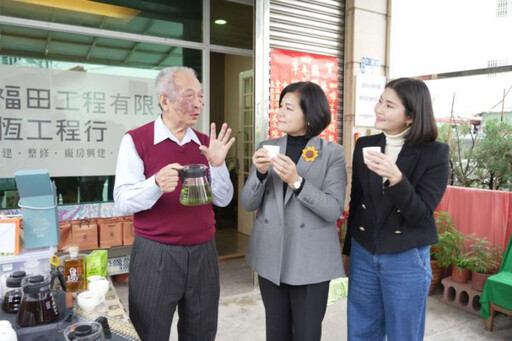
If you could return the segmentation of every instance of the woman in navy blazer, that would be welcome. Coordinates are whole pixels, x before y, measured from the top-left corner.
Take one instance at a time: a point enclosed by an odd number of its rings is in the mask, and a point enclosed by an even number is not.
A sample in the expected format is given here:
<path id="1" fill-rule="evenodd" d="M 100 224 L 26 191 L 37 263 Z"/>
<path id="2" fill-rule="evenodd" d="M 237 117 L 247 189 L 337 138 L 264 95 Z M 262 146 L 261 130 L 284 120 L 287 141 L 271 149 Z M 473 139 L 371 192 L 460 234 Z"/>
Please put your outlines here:
<path id="1" fill-rule="evenodd" d="M 348 340 L 380 341 L 386 339 L 394 341 L 419 341 L 423 339 L 425 323 L 426 300 L 432 276 L 430 265 L 430 245 L 435 244 L 438 240 L 433 214 L 446 189 L 448 178 L 448 145 L 436 141 L 437 131 L 429 90 L 422 80 L 401 78 L 389 82 L 375 107 L 376 119 L 375 128 L 382 130 L 382 134 L 358 138 L 353 157 L 352 182 L 347 235 L 343 250 L 345 269 L 349 276 L 348 313 Z M 377 146 L 381 151 L 368 151 L 363 148 Z"/>

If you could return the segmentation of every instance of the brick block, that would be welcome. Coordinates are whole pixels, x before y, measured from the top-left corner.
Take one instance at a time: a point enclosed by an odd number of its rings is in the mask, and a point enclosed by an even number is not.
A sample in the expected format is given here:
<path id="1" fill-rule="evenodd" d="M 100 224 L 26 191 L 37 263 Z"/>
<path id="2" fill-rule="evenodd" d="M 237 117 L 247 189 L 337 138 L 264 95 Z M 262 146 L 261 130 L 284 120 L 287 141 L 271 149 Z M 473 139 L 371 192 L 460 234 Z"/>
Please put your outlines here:
<path id="1" fill-rule="evenodd" d="M 443 297 L 440 300 L 444 302 L 457 307 L 474 314 L 479 315 L 480 310 L 481 306 L 480 303 L 481 291 L 476 290 L 471 287 L 471 280 L 467 283 L 458 283 L 452 280 L 451 275 L 450 277 L 444 278 L 441 282 L 444 287 Z"/>

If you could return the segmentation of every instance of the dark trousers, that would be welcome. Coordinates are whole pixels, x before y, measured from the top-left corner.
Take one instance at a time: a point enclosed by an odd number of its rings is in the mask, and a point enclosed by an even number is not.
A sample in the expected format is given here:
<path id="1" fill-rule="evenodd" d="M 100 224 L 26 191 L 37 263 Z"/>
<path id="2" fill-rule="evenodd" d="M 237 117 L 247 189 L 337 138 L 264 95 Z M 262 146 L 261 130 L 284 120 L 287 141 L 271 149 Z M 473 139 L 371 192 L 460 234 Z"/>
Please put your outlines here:
<path id="1" fill-rule="evenodd" d="M 259 283 L 261 294 L 265 309 L 266 327 L 266 341 L 317 341 L 321 340 L 321 331 L 322 323 L 326 310 L 329 288 L 329 281 L 325 282 L 307 285 L 295 286 L 281 283 L 279 286 L 259 276 Z"/>
<path id="2" fill-rule="evenodd" d="M 142 341 L 168 341 L 174 312 L 177 305 L 179 318 L 178 325 L 179 341 L 210 341 L 215 339 L 217 328 L 219 293 L 219 276 L 217 252 L 214 239 L 203 244 L 191 246 L 167 245 L 136 236 L 132 249 L 130 263 L 129 296 L 129 306 L 130 318 Z"/>

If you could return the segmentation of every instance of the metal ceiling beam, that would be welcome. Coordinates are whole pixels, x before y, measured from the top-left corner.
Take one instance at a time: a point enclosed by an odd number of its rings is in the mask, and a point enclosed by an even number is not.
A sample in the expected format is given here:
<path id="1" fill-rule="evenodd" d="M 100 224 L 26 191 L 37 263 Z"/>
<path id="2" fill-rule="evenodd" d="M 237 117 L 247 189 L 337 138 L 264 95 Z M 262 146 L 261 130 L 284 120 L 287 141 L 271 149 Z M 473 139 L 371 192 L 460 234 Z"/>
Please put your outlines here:
<path id="1" fill-rule="evenodd" d="M 132 41 L 171 46 L 200 50 L 205 49 L 207 44 L 203 43 L 151 36 L 129 33 L 93 28 L 48 22 L 35 20 L 23 19 L 0 15 L 0 24 L 37 29 L 45 29 L 49 31 L 62 32 L 90 36 Z M 236 48 L 218 45 L 210 45 L 211 51 L 215 52 L 246 56 L 253 56 L 253 51 L 249 49 Z"/>
<path id="2" fill-rule="evenodd" d="M 75 26 L 66 24 L 54 23 L 43 21 L 17 18 L 0 15 L 0 24 L 37 29 L 43 29 L 51 31 L 62 32 L 89 36 L 93 36 L 116 39 L 155 44 L 181 47 L 190 49 L 201 50 L 205 47 L 203 43 L 167 38 L 151 36 L 115 31 L 79 26 Z"/>
<path id="3" fill-rule="evenodd" d="M 41 38 L 27 37 L 15 34 L 7 34 L 3 33 L 2 38 L 6 38 L 16 39 L 19 41 L 26 40 L 26 44 L 30 44 L 34 42 L 39 42 L 44 41 L 48 38 Z M 114 51 L 118 51 L 124 55 L 129 52 L 130 48 L 126 47 L 113 47 L 109 45 L 105 45 L 96 43 L 96 47 L 101 48 L 110 49 Z M 62 41 L 56 40 L 54 36 L 52 42 L 61 43 L 76 46 L 82 48 L 91 46 L 89 43 L 81 42 L 72 42 Z M 157 56 L 161 56 L 163 53 L 152 50 L 142 49 L 138 49 L 139 52 Z M 44 54 L 41 49 L 37 51 L 33 51 L 33 58 L 35 54 L 39 57 Z M 117 62 L 121 63 L 123 59 L 118 59 Z M 51 56 L 50 52 L 47 56 Z M 3 47 L 5 48 L 5 44 Z M 83 61 L 83 57 L 81 57 Z M 4 51 L 4 49 L 1 50 Z"/>
<path id="4" fill-rule="evenodd" d="M 148 69 L 153 69 L 154 63 L 132 62 L 123 64 L 121 61 L 116 60 L 112 60 L 97 58 L 91 58 L 89 62 L 92 64 L 97 64 L 113 66 L 118 66 L 139 68 Z M 38 55 L 34 55 L 33 53 L 23 51 L 3 49 L 1 54 L 5 56 L 10 56 L 23 57 L 27 59 L 36 58 L 42 62 L 44 62 L 45 58 L 42 54 Z M 59 61 L 74 62 L 79 63 L 83 63 L 83 57 L 78 56 L 74 56 L 55 54 L 53 54 L 46 57 L 52 60 Z M 39 61 L 34 63 L 40 63 Z"/>
<path id="5" fill-rule="evenodd" d="M 50 31 L 48 31 L 47 39 L 44 52 L 44 56 L 47 56 L 49 52 L 49 46 L 51 42 L 51 36 L 52 32 Z M 52 11 L 51 21 L 54 22 L 55 18 L 55 11 Z"/>
<path id="6" fill-rule="evenodd" d="M 136 42 L 133 46 L 131 50 L 126 57 L 123 62 L 124 63 L 125 63 L 129 60 L 140 44 L 140 42 Z M 151 27 L 152 27 L 156 20 L 152 19 L 154 20 L 150 20 L 149 24 L 146 27 L 143 32 L 144 35 L 146 35 L 147 31 L 148 33 Z"/>
<path id="7" fill-rule="evenodd" d="M 213 52 L 227 54 L 245 56 L 253 57 L 253 52 L 252 50 L 239 48 L 222 46 L 220 45 L 216 45 L 212 44 L 211 46 L 210 44 L 210 51 Z"/>
<path id="8" fill-rule="evenodd" d="M 47 40 L 46 38 L 46 43 L 44 51 L 44 56 L 46 57 L 49 53 L 49 46 L 51 42 L 51 33 L 52 32 L 48 31 Z"/>
<path id="9" fill-rule="evenodd" d="M 173 53 L 173 51 L 177 48 L 175 47 L 171 47 L 163 56 L 156 64 L 155 68 L 160 68 L 164 62 L 169 56 L 169 55 Z"/>
<path id="10" fill-rule="evenodd" d="M 89 49 L 85 58 L 85 60 L 89 60 L 93 50 L 96 45 L 97 39 L 97 37 L 95 37 L 94 36 L 93 41 Z M 100 23 L 99 28 L 102 29 L 104 25 L 105 19 L 105 17 L 103 16 Z"/>

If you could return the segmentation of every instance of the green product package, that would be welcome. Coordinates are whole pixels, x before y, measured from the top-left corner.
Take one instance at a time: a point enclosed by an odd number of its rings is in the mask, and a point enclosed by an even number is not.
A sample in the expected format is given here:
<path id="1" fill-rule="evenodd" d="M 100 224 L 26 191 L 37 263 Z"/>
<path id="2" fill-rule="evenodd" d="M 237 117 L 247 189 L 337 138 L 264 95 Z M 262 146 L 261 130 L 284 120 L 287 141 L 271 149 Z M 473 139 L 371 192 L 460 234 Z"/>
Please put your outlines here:
<path id="1" fill-rule="evenodd" d="M 87 277 L 94 276 L 99 276 L 108 277 L 108 250 L 93 250 L 86 258 L 86 267 Z"/>

